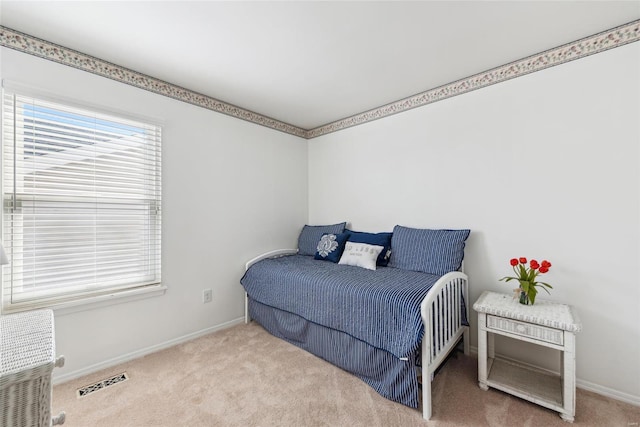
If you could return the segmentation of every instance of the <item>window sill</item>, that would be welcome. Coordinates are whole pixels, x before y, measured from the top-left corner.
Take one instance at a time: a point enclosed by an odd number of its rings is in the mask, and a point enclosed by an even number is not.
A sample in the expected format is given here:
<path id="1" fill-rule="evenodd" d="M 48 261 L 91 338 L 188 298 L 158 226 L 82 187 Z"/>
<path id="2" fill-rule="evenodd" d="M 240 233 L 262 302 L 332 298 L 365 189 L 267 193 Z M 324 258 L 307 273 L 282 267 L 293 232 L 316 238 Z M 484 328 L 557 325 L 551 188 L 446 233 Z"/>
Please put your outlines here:
<path id="1" fill-rule="evenodd" d="M 143 287 L 145 288 L 134 289 L 113 293 L 86 298 L 74 301 L 62 302 L 43 307 L 54 311 L 56 316 L 60 316 L 109 306 L 164 295 L 167 289 L 164 285 L 158 284 L 158 285 Z M 10 314 L 16 312 L 23 311 L 29 308 L 23 308 L 18 310 L 4 309 L 2 314 Z"/>

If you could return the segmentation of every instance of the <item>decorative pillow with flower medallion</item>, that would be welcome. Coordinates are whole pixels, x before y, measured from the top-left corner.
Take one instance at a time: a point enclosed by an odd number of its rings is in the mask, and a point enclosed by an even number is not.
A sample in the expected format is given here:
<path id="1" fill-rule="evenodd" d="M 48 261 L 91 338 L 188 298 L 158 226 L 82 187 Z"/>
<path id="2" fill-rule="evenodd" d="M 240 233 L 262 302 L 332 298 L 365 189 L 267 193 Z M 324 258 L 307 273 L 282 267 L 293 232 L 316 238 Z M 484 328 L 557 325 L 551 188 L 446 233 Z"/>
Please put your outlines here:
<path id="1" fill-rule="evenodd" d="M 323 234 L 317 246 L 315 255 L 313 259 L 330 261 L 334 263 L 338 262 L 344 250 L 349 234 L 345 232 L 346 233 L 334 234 Z"/>

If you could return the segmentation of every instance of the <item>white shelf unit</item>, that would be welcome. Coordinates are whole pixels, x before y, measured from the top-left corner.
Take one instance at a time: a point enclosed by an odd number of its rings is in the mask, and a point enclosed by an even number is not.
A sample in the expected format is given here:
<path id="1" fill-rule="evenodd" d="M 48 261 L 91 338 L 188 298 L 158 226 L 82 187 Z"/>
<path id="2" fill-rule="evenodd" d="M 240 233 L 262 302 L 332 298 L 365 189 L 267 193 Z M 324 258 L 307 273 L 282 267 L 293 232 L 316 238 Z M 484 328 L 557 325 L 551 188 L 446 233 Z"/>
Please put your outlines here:
<path id="1" fill-rule="evenodd" d="M 479 386 L 486 391 L 491 387 L 559 412 L 561 417 L 566 421 L 573 422 L 575 415 L 575 334 L 581 330 L 581 324 L 571 306 L 541 300 L 531 306 L 523 305 L 509 295 L 485 291 L 473 306 L 478 313 L 478 372 Z M 496 334 L 559 350 L 561 357 L 561 375 L 556 375 L 514 362 L 507 361 L 495 358 L 494 338 Z"/>
<path id="2" fill-rule="evenodd" d="M 63 366 L 64 358 L 55 358 L 53 311 L 49 310 L 39 310 L 0 316 L 0 426 L 43 427 L 64 423 L 65 417 L 64 411 L 52 419 L 51 412 L 51 399 L 52 391 L 51 376 L 53 368 Z"/>

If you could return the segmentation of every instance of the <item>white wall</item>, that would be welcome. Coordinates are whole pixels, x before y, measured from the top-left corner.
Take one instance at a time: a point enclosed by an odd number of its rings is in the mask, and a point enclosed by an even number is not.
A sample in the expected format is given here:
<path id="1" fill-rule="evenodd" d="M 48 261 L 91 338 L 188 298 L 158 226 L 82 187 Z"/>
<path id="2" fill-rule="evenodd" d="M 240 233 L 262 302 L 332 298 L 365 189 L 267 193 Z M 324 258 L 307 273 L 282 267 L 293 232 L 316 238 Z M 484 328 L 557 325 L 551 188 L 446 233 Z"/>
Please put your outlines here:
<path id="1" fill-rule="evenodd" d="M 346 220 L 358 231 L 390 231 L 395 224 L 428 228 L 469 228 L 473 231 L 467 245 L 465 268 L 470 277 L 470 297 L 474 302 L 484 290 L 509 292 L 514 286 L 497 280 L 510 273 L 509 258 L 524 256 L 550 260 L 554 265 L 546 278 L 554 287 L 548 299 L 574 304 L 585 328 L 577 337 L 577 375 L 581 386 L 640 403 L 640 286 L 638 275 L 640 268 L 639 234 L 640 170 L 640 44 L 635 43 L 400 114 L 309 141 L 309 222 L 318 224 Z M 558 369 L 558 354 L 502 340 L 496 344 L 504 354 L 552 369 Z M 473 346 L 477 343 L 475 311 L 472 315 Z"/>
<path id="2" fill-rule="evenodd" d="M 549 299 L 575 304 L 585 328 L 577 337 L 577 358 L 579 385 L 640 403 L 640 285 L 636 274 L 640 266 L 640 159 L 638 145 L 640 138 L 640 44 L 636 43 L 397 115 L 305 142 L 301 139 L 4 48 L 0 49 L 0 77 L 115 110 L 153 117 L 163 121 L 163 283 L 170 288 L 164 296 L 56 316 L 58 353 L 67 355 L 67 367 L 55 371 L 58 378 L 66 378 L 176 340 L 234 322 L 242 316 L 242 292 L 239 281 L 245 259 L 269 249 L 294 245 L 301 224 L 349 221 L 356 230 L 387 231 L 397 224 L 419 227 L 471 227 L 465 266 L 470 276 L 472 301 L 485 289 L 507 292 L 513 287 L 497 280 L 509 273 L 508 260 L 515 256 L 546 258 L 555 264 L 547 278 L 555 287 Z M 497 350 L 552 369 L 558 367 L 555 354 L 501 341 Z M 213 287 L 214 303 L 201 304 L 201 289 Z M 476 316 L 471 316 L 474 345 Z"/>
<path id="3" fill-rule="evenodd" d="M 163 253 L 162 282 L 169 288 L 165 295 L 71 314 L 56 313 L 56 334 L 58 354 L 65 354 L 67 363 L 64 369 L 54 371 L 56 378 L 67 378 L 200 332 L 210 330 L 240 319 L 243 314 L 243 291 L 239 283 L 246 260 L 269 249 L 295 246 L 299 229 L 307 221 L 307 143 L 302 139 L 154 94 L 68 67 L 3 48 L 0 52 L 2 78 L 60 94 L 78 101 L 162 120 L 163 126 Z M 201 295 L 204 288 L 213 288 L 213 303 L 201 303 Z"/>

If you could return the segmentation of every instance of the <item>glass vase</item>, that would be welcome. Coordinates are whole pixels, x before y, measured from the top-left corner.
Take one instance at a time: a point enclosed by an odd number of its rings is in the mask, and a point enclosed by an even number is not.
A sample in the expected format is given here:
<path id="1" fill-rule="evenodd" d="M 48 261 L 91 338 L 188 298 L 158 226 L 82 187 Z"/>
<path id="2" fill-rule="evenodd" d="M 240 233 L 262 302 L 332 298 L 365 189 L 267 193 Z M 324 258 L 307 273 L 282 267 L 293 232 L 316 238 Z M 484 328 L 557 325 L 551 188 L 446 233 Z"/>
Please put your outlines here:
<path id="1" fill-rule="evenodd" d="M 526 305 L 530 305 L 530 301 L 529 297 L 527 293 L 521 290 L 519 300 L 520 304 Z"/>

